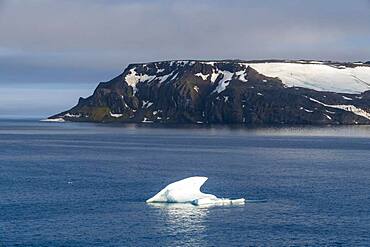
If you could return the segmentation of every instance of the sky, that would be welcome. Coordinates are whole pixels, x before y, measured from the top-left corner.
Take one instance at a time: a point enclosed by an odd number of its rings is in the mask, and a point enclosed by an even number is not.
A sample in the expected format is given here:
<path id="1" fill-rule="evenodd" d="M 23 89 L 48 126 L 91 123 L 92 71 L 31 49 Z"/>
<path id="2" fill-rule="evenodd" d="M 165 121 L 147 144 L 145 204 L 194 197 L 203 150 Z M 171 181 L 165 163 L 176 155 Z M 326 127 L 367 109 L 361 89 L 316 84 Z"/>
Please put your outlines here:
<path id="1" fill-rule="evenodd" d="M 310 59 L 341 61 L 370 61 L 370 0 L 234 0 L 55 0 L 0 0 L 0 116 L 16 115 L 45 116 L 56 113 L 72 106 L 77 102 L 79 96 L 88 96 L 100 81 L 106 81 L 121 73 L 126 66 L 131 63 L 178 59 Z"/>

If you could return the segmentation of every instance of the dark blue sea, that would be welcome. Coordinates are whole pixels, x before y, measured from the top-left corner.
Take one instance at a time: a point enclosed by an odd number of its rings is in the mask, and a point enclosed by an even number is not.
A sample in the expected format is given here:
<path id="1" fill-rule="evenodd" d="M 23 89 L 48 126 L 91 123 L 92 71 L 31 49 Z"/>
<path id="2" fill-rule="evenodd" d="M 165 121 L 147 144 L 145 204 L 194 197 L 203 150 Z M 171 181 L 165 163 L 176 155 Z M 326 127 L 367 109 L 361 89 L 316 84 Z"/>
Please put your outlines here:
<path id="1" fill-rule="evenodd" d="M 187 126 L 117 125 L 82 123 L 51 123 L 34 120 L 0 120 L 0 246 L 370 246 L 370 126 L 334 127 L 251 128 L 216 126 Z M 171 182 L 194 175 L 209 177 L 202 191 L 222 197 L 235 198 L 245 197 L 249 201 L 243 206 L 225 206 L 203 207 L 176 205 L 147 205 L 145 201 Z"/>

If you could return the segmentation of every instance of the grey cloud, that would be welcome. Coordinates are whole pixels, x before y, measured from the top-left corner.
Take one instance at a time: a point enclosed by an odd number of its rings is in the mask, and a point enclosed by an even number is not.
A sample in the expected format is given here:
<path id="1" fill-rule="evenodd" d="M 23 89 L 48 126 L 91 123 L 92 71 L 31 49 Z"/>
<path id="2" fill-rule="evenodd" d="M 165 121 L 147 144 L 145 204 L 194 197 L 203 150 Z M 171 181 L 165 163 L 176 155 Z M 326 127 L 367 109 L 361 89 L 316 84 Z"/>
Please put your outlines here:
<path id="1" fill-rule="evenodd" d="M 26 1 L 2 1 L 0 20 L 0 64 L 6 64 L 9 60 L 15 69 L 18 64 L 20 71 L 37 67 L 41 72 L 43 67 L 60 75 L 67 71 L 75 71 L 77 76 L 78 72 L 95 71 L 97 81 L 116 73 L 129 63 L 171 59 L 215 59 L 232 58 L 247 59 L 270 58 L 297 58 L 339 60 L 370 60 L 369 45 L 370 35 L 370 14 L 369 1 L 361 0 L 355 2 L 334 0 L 323 1 L 313 0 L 291 1 L 287 0 L 277 1 L 268 0 L 264 1 L 227 1 L 213 0 L 197 1 L 193 0 L 175 1 L 164 0 L 152 1 L 147 0 L 135 1 L 104 1 L 96 0 L 40 1 L 32 0 Z"/>

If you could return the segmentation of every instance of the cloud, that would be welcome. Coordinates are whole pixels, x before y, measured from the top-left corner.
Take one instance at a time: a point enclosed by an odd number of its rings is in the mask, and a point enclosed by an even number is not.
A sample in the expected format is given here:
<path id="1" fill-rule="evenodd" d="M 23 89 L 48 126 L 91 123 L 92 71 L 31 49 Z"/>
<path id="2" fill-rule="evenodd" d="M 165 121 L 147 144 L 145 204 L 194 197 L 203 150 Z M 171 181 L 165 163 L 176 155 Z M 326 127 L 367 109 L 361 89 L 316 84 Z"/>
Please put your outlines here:
<path id="1" fill-rule="evenodd" d="M 73 70 L 73 75 L 82 80 L 93 80 L 88 76 L 80 76 L 92 70 L 97 82 L 118 73 L 127 63 L 174 59 L 215 59 L 232 58 L 247 59 L 274 58 L 346 60 L 369 60 L 370 54 L 369 45 L 366 41 L 370 40 L 370 29 L 369 1 L 321 1 L 317 0 L 295 1 L 283 0 L 279 1 L 235 0 L 226 1 L 214 0 L 197 1 L 193 0 L 174 1 L 166 0 L 148 1 L 150 0 L 129 1 L 75 0 L 62 1 L 52 0 L 0 1 L 0 31 L 2 35 L 0 42 L 0 63 L 19 70 L 18 75 L 11 74 L 12 79 L 18 76 L 20 81 L 29 78 L 21 73 L 34 68 L 34 80 L 46 79 L 52 81 Z M 9 73 L 3 69 L 0 84 Z M 52 71 L 54 74 L 42 72 L 46 70 Z M 67 82 L 73 78 L 64 78 Z"/>
<path id="2" fill-rule="evenodd" d="M 65 88 L 62 84 L 55 84 L 55 83 L 46 89 L 43 84 L 23 85 L 19 85 L 16 87 L 5 87 L 0 84 L 0 117 L 32 116 L 45 118 L 46 117 L 65 110 L 76 104 L 79 97 L 84 96 L 88 96 L 92 91 L 94 87 L 90 87 L 83 85 L 76 84 L 69 88 Z"/>

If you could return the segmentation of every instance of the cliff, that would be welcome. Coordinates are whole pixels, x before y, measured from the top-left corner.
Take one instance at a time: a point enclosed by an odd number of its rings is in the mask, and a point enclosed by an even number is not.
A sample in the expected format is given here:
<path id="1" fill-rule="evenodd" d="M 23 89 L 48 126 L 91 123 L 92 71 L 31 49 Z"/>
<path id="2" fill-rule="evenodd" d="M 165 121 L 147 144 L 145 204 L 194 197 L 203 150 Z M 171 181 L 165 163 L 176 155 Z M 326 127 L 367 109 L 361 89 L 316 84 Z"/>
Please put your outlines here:
<path id="1" fill-rule="evenodd" d="M 80 98 L 77 105 L 71 109 L 53 116 L 48 120 L 55 121 L 123 122 L 130 123 L 152 122 L 165 123 L 192 123 L 253 124 L 370 124 L 370 75 L 370 65 L 358 63 L 343 63 L 308 61 L 280 61 L 276 60 L 252 61 L 226 60 L 228 61 L 168 61 L 137 64 L 131 64 L 117 77 L 107 82 L 100 83 L 89 98 Z"/>

